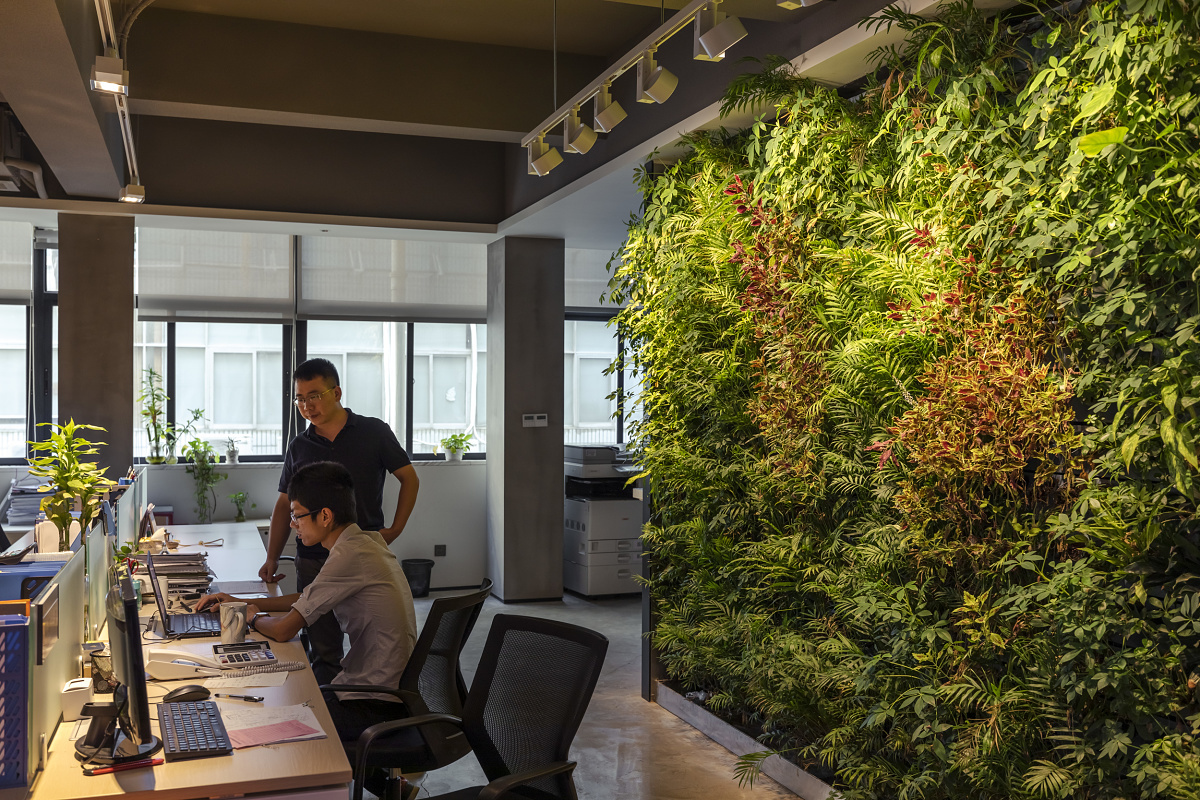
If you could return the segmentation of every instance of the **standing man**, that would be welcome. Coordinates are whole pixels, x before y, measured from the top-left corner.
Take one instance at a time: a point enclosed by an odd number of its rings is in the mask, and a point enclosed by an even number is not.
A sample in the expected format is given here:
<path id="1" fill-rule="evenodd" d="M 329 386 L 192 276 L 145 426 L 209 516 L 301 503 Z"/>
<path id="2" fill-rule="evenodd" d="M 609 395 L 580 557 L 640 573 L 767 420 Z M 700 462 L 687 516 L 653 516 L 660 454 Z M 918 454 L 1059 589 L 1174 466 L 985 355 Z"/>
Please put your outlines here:
<path id="1" fill-rule="evenodd" d="M 303 362 L 294 372 L 295 402 L 303 417 L 311 424 L 288 445 L 279 486 L 280 494 L 272 511 L 266 561 L 259 570 L 259 577 L 271 584 L 285 576 L 277 573 L 278 560 L 290 531 L 290 508 L 286 489 L 296 472 L 305 465 L 323 461 L 337 462 L 348 469 L 353 482 L 358 522 L 364 531 L 377 531 L 388 545 L 401 534 L 416 503 L 419 481 L 408 456 L 387 424 L 379 419 L 357 415 L 341 405 L 342 392 L 336 368 L 329 360 L 317 358 Z M 343 633 L 332 612 L 307 625 L 317 681 L 326 684 L 340 671 L 343 652 Z M 330 551 L 318 545 L 310 546 L 298 540 L 296 551 L 297 590 L 301 592 L 314 581 Z M 401 482 L 398 502 L 390 525 L 386 525 L 382 507 L 383 485 L 389 472 Z"/>

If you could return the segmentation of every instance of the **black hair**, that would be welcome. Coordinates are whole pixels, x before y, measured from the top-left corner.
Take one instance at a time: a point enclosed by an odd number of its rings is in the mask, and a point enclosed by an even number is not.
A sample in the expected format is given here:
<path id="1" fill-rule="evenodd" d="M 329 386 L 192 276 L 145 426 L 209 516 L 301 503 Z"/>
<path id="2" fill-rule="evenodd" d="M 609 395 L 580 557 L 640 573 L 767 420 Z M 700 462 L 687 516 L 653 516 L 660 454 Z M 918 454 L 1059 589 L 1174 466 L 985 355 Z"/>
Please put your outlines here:
<path id="1" fill-rule="evenodd" d="M 293 376 L 293 382 L 310 380 L 320 377 L 328 380 L 330 388 L 340 386 L 338 371 L 334 364 L 325 358 L 311 358 L 300 364 L 295 370 Z"/>
<path id="2" fill-rule="evenodd" d="M 311 512 L 327 508 L 333 513 L 335 526 L 357 522 L 357 510 L 352 478 L 348 470 L 342 465 L 335 462 L 325 461 L 312 463 L 298 469 L 289 482 L 287 494 L 289 501 L 298 502 Z"/>

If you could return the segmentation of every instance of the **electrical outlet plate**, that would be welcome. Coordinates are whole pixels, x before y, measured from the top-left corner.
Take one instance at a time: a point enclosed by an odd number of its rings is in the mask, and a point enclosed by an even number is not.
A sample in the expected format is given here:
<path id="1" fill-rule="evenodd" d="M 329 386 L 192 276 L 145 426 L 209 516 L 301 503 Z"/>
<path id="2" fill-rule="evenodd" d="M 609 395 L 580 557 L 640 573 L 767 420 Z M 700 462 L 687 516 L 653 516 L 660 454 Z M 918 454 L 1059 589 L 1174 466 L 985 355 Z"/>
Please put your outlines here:
<path id="1" fill-rule="evenodd" d="M 434 553 L 435 557 L 438 556 L 446 556 L 446 545 L 435 545 Z"/>
<path id="2" fill-rule="evenodd" d="M 523 427 L 548 427 L 548 414 L 544 413 L 533 413 L 531 414 L 523 414 L 522 419 Z"/>

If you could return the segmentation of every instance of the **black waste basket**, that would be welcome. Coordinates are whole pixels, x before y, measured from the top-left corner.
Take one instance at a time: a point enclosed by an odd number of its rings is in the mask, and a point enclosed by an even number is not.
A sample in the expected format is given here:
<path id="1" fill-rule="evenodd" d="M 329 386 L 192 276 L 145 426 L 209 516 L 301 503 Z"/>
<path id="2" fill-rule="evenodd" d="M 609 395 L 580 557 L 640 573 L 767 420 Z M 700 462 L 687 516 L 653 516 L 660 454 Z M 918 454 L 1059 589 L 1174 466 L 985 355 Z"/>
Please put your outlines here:
<path id="1" fill-rule="evenodd" d="M 403 559 L 401 563 L 402 569 L 409 583 L 412 597 L 427 597 L 430 587 L 431 571 L 435 562 L 431 559 Z"/>

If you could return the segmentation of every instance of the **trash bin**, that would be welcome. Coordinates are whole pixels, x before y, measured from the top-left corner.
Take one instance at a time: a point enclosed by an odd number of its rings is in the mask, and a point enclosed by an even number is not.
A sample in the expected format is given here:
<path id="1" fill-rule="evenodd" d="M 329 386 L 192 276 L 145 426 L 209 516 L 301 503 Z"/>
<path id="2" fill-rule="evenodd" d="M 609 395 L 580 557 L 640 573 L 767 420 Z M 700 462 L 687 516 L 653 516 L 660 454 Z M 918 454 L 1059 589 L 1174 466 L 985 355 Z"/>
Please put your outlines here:
<path id="1" fill-rule="evenodd" d="M 431 559 L 403 559 L 401 563 L 402 569 L 409 583 L 413 598 L 427 596 L 430 588 L 431 571 L 435 562 Z"/>

